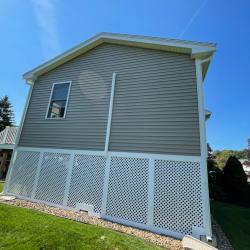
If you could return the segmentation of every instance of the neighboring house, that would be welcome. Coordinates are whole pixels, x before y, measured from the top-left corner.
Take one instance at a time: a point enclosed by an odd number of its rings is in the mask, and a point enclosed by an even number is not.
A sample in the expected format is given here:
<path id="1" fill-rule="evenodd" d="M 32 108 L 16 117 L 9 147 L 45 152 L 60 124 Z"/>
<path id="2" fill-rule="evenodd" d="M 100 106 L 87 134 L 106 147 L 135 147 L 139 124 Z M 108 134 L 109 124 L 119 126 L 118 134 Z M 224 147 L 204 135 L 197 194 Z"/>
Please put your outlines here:
<path id="1" fill-rule="evenodd" d="M 34 69 L 24 74 L 24 78 L 30 86 L 30 90 L 23 118 L 17 145 L 5 189 L 5 193 L 29 200 L 46 203 L 54 206 L 87 211 L 91 214 L 113 221 L 180 238 L 187 234 L 211 236 L 211 232 L 206 159 L 207 155 L 203 82 L 215 48 L 214 44 L 151 37 L 105 33 L 101 33 L 96 36 Z"/>
<path id="2" fill-rule="evenodd" d="M 11 126 L 7 126 L 4 130 L 0 132 L 0 180 L 4 180 L 6 176 L 8 169 L 11 156 L 14 148 L 16 135 L 17 133 L 18 127 L 14 126 L 10 127 Z"/>
<path id="3" fill-rule="evenodd" d="M 240 159 L 240 161 L 242 165 L 244 171 L 248 178 L 247 179 L 248 182 L 250 182 L 250 160 L 246 159 Z"/>

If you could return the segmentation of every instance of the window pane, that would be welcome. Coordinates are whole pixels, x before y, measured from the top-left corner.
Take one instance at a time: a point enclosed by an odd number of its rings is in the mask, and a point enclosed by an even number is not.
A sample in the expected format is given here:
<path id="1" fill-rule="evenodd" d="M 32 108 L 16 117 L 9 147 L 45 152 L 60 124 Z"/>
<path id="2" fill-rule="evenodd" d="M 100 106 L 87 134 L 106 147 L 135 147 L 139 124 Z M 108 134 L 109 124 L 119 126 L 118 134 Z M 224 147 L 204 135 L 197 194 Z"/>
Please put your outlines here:
<path id="1" fill-rule="evenodd" d="M 67 98 L 69 86 L 69 83 L 63 83 L 61 84 L 55 84 L 54 87 L 52 96 L 51 100 L 66 100 Z"/>
<path id="2" fill-rule="evenodd" d="M 48 114 L 48 118 L 59 118 L 64 117 L 65 107 L 66 103 L 66 99 L 65 101 L 51 101 Z"/>

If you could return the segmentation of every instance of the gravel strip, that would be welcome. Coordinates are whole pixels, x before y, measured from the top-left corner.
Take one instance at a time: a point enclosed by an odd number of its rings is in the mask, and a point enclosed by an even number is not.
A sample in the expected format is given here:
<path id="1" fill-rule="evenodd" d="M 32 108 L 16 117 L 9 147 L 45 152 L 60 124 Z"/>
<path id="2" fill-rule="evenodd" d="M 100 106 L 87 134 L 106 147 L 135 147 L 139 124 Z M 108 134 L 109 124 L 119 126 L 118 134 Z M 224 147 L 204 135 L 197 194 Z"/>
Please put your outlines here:
<path id="1" fill-rule="evenodd" d="M 18 199 L 13 200 L 9 201 L 0 200 L 0 203 L 21 207 L 34 209 L 43 212 L 57 216 L 84 223 L 96 225 L 103 227 L 108 228 L 124 233 L 138 237 L 142 238 L 153 243 L 171 250 L 178 250 L 182 249 L 181 241 L 176 239 L 164 236 L 146 231 L 126 226 L 111 222 L 101 219 L 95 217 L 91 217 L 85 212 L 76 212 L 71 210 L 67 210 L 59 208 L 48 206 L 44 204 L 31 202 L 29 201 Z"/>
<path id="2" fill-rule="evenodd" d="M 223 231 L 220 225 L 216 222 L 214 218 L 212 216 L 212 230 L 214 235 L 215 235 L 217 242 L 217 248 L 220 250 L 232 250 L 234 249 L 229 241 L 227 237 Z"/>

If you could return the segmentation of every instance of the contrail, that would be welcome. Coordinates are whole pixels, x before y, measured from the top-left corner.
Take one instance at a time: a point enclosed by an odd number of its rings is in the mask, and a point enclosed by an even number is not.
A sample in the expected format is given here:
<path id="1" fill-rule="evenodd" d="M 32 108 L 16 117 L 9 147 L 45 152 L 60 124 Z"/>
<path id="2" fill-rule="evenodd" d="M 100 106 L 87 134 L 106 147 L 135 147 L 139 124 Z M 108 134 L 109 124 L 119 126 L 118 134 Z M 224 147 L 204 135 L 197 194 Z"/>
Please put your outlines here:
<path id="1" fill-rule="evenodd" d="M 204 0 L 200 6 L 195 12 L 189 21 L 184 29 L 180 34 L 178 37 L 179 38 L 181 38 L 186 32 L 192 24 L 197 16 L 198 16 L 199 13 L 204 7 L 208 1 L 209 0 Z"/>
<path id="2" fill-rule="evenodd" d="M 45 59 L 47 59 L 50 57 L 54 56 L 60 52 L 60 47 L 58 31 L 55 9 L 56 2 L 58 1 L 52 0 L 32 0 L 37 21 L 40 28 L 40 37 L 43 51 Z"/>

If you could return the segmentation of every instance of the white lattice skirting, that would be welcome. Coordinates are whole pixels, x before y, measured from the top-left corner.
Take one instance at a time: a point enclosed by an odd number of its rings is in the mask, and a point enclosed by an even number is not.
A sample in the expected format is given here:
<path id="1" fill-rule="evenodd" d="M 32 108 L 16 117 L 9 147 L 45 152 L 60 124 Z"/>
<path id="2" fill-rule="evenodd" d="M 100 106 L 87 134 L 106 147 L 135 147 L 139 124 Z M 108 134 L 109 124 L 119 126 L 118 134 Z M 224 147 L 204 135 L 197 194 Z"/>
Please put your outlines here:
<path id="1" fill-rule="evenodd" d="M 187 234 L 205 234 L 204 220 L 206 216 L 202 196 L 201 173 L 200 157 L 141 154 L 135 153 L 123 153 L 109 152 L 106 158 L 102 152 L 35 148 L 18 147 L 15 153 L 5 189 L 5 193 L 14 195 L 18 197 L 51 205 L 71 209 L 86 210 L 93 215 L 98 215 L 109 220 L 180 238 Z"/>

